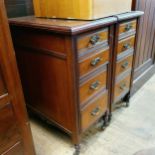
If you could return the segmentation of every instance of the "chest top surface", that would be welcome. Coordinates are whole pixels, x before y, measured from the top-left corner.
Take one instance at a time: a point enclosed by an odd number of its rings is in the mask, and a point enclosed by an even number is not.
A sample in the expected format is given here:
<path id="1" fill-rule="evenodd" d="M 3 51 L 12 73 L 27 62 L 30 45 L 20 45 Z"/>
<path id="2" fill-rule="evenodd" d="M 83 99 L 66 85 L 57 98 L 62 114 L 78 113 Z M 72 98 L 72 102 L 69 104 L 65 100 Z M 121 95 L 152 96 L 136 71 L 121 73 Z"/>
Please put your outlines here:
<path id="1" fill-rule="evenodd" d="M 135 18 L 141 15 L 143 13 L 139 11 L 133 11 L 131 12 L 125 13 L 117 16 L 109 17 L 97 20 L 91 21 L 85 21 L 73 20 L 57 19 L 37 18 L 34 16 L 30 16 L 14 18 L 11 18 L 9 21 L 11 25 L 26 27 L 30 27 L 35 28 L 47 30 L 56 32 L 57 33 L 71 34 L 72 35 L 77 34 L 91 30 L 98 28 L 99 28 L 113 24 L 118 22 L 118 20 L 124 20 L 132 18 Z"/>

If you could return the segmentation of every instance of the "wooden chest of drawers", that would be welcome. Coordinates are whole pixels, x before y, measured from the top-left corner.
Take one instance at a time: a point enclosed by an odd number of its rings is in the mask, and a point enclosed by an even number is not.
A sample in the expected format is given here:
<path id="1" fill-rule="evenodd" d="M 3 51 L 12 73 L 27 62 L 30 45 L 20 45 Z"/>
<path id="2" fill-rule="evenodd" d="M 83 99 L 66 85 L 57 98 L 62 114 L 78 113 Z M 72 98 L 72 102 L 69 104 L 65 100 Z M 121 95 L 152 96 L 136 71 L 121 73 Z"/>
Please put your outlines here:
<path id="1" fill-rule="evenodd" d="M 119 38 L 125 39 L 117 39 L 114 32 L 120 24 L 117 17 L 111 17 L 95 21 L 84 21 L 41 19 L 33 17 L 23 17 L 10 20 L 11 27 L 20 73 L 28 107 L 34 112 L 45 118 L 52 123 L 59 127 L 72 136 L 73 142 L 75 145 L 78 153 L 80 138 L 83 132 L 100 119 L 104 120 L 104 124 L 105 126 L 110 119 L 111 111 L 112 96 L 115 92 L 115 98 L 117 98 L 124 93 L 124 87 L 128 87 L 128 91 L 130 88 L 130 77 L 133 61 L 133 49 L 127 56 L 122 50 L 126 51 L 127 45 L 131 47 L 134 43 L 134 38 L 123 38 L 125 33 L 135 35 L 135 31 L 134 28 L 136 23 L 132 23 L 127 25 L 123 25 L 119 26 L 120 30 L 120 34 Z M 143 12 L 134 12 L 123 15 L 127 21 L 127 19 L 132 19 L 137 20 L 142 13 Z M 114 68 L 117 68 L 116 78 L 118 82 L 112 86 L 114 74 L 113 73 Z M 125 69 L 130 71 L 124 79 L 118 78 L 119 74 L 123 74 Z M 119 40 L 120 47 L 113 48 L 117 45 L 115 40 Z M 116 57 L 116 53 L 121 53 L 117 59 Z M 130 28 L 130 32 L 130 33 L 125 30 Z M 122 89 L 120 91 L 120 85 Z"/>
<path id="2" fill-rule="evenodd" d="M 134 63 L 135 53 L 136 55 L 135 49 L 137 36 L 136 34 L 138 26 L 138 18 L 127 18 L 122 15 L 119 15 L 117 16 L 118 22 L 115 26 L 115 41 L 113 59 L 113 64 L 112 83 L 111 102 L 111 106 L 114 108 L 117 102 L 121 101 L 125 101 L 126 102 L 126 106 L 129 106 L 129 102 L 133 80 Z"/>

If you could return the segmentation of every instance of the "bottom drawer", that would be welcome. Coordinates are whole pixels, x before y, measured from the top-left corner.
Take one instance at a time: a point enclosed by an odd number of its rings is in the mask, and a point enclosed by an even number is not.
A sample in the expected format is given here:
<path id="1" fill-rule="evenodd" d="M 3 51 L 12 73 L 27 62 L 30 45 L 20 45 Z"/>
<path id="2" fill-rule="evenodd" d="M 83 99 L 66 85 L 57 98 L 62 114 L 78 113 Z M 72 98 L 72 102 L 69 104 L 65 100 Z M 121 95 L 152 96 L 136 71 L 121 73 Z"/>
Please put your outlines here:
<path id="1" fill-rule="evenodd" d="M 86 129 L 91 125 L 105 113 L 107 109 L 108 105 L 108 94 L 107 92 L 103 94 L 98 97 L 87 106 L 82 110 L 81 114 L 82 130 L 85 130 Z"/>
<path id="2" fill-rule="evenodd" d="M 120 99 L 124 97 L 129 90 L 130 86 L 130 83 L 131 75 L 129 75 L 115 85 L 115 90 L 114 101 L 116 102 Z"/>

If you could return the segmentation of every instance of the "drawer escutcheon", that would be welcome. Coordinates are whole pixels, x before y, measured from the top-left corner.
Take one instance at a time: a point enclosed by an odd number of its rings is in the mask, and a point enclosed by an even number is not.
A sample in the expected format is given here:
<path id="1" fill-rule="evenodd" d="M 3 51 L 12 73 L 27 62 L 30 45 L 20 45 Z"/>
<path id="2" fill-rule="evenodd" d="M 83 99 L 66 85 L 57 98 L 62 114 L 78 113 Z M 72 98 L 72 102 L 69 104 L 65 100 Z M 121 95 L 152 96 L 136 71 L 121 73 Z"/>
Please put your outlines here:
<path id="1" fill-rule="evenodd" d="M 130 31 L 133 27 L 134 26 L 130 23 L 126 25 L 125 30 L 126 31 Z"/>
<path id="2" fill-rule="evenodd" d="M 97 80 L 97 81 L 93 83 L 90 85 L 90 89 L 95 90 L 97 90 L 99 87 L 101 83 L 101 82 Z"/>
<path id="3" fill-rule="evenodd" d="M 100 109 L 101 108 L 97 107 L 91 112 L 91 116 L 98 116 L 100 113 Z"/>

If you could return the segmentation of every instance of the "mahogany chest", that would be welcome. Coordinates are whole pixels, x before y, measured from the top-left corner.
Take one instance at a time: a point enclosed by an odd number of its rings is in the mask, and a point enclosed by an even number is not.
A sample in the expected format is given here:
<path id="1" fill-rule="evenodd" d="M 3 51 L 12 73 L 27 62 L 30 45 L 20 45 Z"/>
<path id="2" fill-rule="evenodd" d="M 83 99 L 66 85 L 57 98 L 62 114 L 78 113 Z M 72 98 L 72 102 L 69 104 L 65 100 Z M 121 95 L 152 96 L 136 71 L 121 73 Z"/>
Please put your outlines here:
<path id="1" fill-rule="evenodd" d="M 10 24 L 12 32 L 17 59 L 25 95 L 28 107 L 34 112 L 60 128 L 72 136 L 72 140 L 76 147 L 76 154 L 79 154 L 79 145 L 81 136 L 86 130 L 100 119 L 103 119 L 105 127 L 110 120 L 112 103 L 117 101 L 125 97 L 130 91 L 132 83 L 132 73 L 134 61 L 134 53 L 135 37 L 138 25 L 138 19 L 144 13 L 136 11 L 116 16 L 93 21 L 84 21 L 64 20 L 44 19 L 36 18 L 32 16 L 10 19 Z"/>

